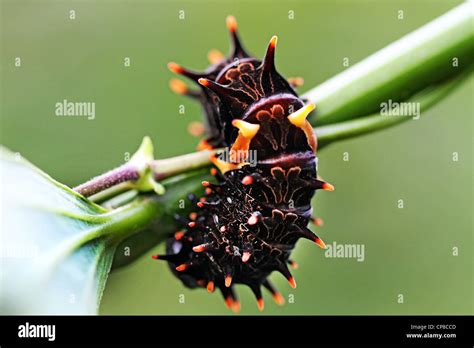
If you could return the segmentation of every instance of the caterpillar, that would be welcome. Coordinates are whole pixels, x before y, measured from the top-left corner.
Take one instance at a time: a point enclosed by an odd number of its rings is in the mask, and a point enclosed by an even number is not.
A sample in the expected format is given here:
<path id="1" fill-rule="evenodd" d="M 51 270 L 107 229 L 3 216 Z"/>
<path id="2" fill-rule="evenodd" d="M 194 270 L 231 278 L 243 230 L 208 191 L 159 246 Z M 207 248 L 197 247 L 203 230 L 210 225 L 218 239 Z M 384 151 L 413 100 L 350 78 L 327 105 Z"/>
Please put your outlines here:
<path id="1" fill-rule="evenodd" d="M 294 91 L 301 83 L 301 78 L 287 80 L 277 72 L 275 65 L 276 36 L 272 37 L 262 61 L 249 55 L 241 44 L 237 31 L 237 21 L 230 15 L 226 21 L 232 43 L 228 57 L 213 49 L 208 56 L 212 65 L 203 73 L 195 72 L 173 62 L 168 64 L 169 69 L 197 83 L 200 90 L 190 90 L 182 80 L 172 79 L 170 85 L 172 90 L 200 101 L 204 110 L 206 137 L 198 145 L 199 149 L 228 149 L 227 158 L 214 154 L 211 159 L 213 164 L 211 171 L 217 182 L 204 181 L 205 197 L 190 197 L 197 208 L 186 217 L 176 216 L 183 228 L 166 240 L 166 255 L 153 255 L 154 259 L 167 261 L 174 274 L 189 288 L 206 288 L 209 293 L 219 288 L 228 308 L 238 312 L 240 305 L 234 288 L 235 284 L 245 284 L 254 292 L 259 310 L 263 310 L 264 305 L 261 287 L 268 289 L 277 304 L 284 304 L 284 299 L 268 279 L 271 272 L 278 271 L 286 278 L 291 287 L 296 288 L 296 283 L 288 268 L 297 266 L 289 257 L 299 238 L 309 239 L 325 250 L 325 243 L 307 227 L 310 221 L 320 226 L 320 219 L 312 217 L 311 201 L 317 189 L 334 190 L 334 186 L 317 178 L 317 140 L 307 117 L 315 108 L 314 104 L 306 104 Z M 255 154 L 256 160 L 252 165 L 249 160 L 251 154 Z"/>

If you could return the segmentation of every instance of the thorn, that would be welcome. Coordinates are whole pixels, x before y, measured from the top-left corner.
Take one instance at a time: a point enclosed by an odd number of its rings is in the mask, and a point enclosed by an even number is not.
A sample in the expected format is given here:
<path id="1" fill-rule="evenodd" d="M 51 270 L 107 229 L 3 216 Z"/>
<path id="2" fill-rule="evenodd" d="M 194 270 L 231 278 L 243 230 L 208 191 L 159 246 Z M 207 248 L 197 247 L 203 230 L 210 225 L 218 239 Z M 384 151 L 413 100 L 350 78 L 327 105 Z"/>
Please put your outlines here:
<path id="1" fill-rule="evenodd" d="M 233 126 L 239 129 L 238 135 L 233 144 L 231 150 L 231 154 L 230 158 L 231 162 L 237 162 L 241 163 L 247 161 L 248 152 L 250 145 L 251 141 L 260 129 L 260 125 L 256 124 L 252 124 L 242 120 L 235 119 L 231 122 Z M 239 154 L 245 154 L 242 156 L 236 156 Z"/>
<path id="2" fill-rule="evenodd" d="M 263 298 L 259 298 L 258 300 L 257 298 L 257 305 L 259 310 L 262 311 L 263 311 L 264 307 L 264 303 Z"/>
<path id="3" fill-rule="evenodd" d="M 241 182 L 242 182 L 243 185 L 251 185 L 253 182 L 253 177 L 250 175 L 248 175 L 244 177 Z"/>
<path id="4" fill-rule="evenodd" d="M 210 80 L 209 80 L 205 78 L 199 78 L 198 81 L 198 83 L 205 87 L 209 87 L 210 83 Z"/>
<path id="5" fill-rule="evenodd" d="M 169 64 L 168 62 L 168 69 L 174 73 L 180 74 L 185 76 L 193 80 L 194 81 L 196 81 L 201 78 L 204 74 L 195 72 L 184 68 L 180 65 L 174 62 L 170 62 Z"/>
<path id="6" fill-rule="evenodd" d="M 196 81 L 201 85 L 211 90 L 220 98 L 227 101 L 233 101 L 231 100 L 236 99 L 244 103 L 250 103 L 256 101 L 252 97 L 245 93 L 240 90 L 235 89 L 228 87 L 206 78 L 200 78 Z"/>
<path id="7" fill-rule="evenodd" d="M 289 285 L 294 289 L 296 288 L 296 283 L 293 277 L 290 277 L 288 280 Z"/>
<path id="8" fill-rule="evenodd" d="M 269 45 L 273 50 L 274 48 L 275 50 L 276 46 L 278 40 L 278 38 L 275 34 L 271 39 Z"/>
<path id="9" fill-rule="evenodd" d="M 275 57 L 275 50 L 278 38 L 276 37 L 278 36 L 273 36 L 270 41 L 264 58 L 261 66 L 263 70 L 268 71 L 275 71 L 275 61 L 274 63 Z"/>
<path id="10" fill-rule="evenodd" d="M 177 231 L 174 235 L 175 239 L 177 240 L 181 240 L 185 234 L 185 231 L 181 230 L 179 231 Z"/>
<path id="11" fill-rule="evenodd" d="M 333 185 L 323 181 L 317 179 L 310 182 L 309 181 L 309 186 L 317 190 L 320 189 L 321 189 L 329 191 L 334 191 L 334 187 Z"/>
<path id="12" fill-rule="evenodd" d="M 224 55 L 220 51 L 216 49 L 213 49 L 209 51 L 207 57 L 210 63 L 213 64 L 217 64 L 223 60 L 224 59 Z"/>
<path id="13" fill-rule="evenodd" d="M 226 19 L 226 24 L 228 29 L 231 33 L 235 33 L 237 30 L 237 26 L 238 28 L 237 22 L 235 17 L 231 15 L 229 15 Z"/>
<path id="14" fill-rule="evenodd" d="M 288 260 L 288 262 L 291 268 L 295 270 L 299 268 L 299 266 L 296 262 L 292 260 Z"/>
<path id="15" fill-rule="evenodd" d="M 174 62 L 169 62 L 167 65 L 169 70 L 173 72 L 173 73 L 182 74 L 184 70 L 180 65 Z"/>
<path id="16" fill-rule="evenodd" d="M 284 300 L 282 296 L 274 287 L 268 279 L 265 279 L 262 283 L 263 286 L 270 291 L 272 295 L 275 302 L 280 305 L 284 304 Z"/>
<path id="17" fill-rule="evenodd" d="M 242 166 L 244 165 L 244 163 L 240 164 L 235 164 L 223 161 L 216 156 L 212 156 L 214 157 L 211 157 L 211 161 L 219 170 L 222 174 L 226 173 L 226 172 L 231 170 L 238 169 Z"/>
<path id="18" fill-rule="evenodd" d="M 256 124 L 253 124 L 242 120 L 236 119 L 235 118 L 232 122 L 233 126 L 239 129 L 240 134 L 241 134 L 246 138 L 252 139 L 257 133 L 260 129 L 260 125 Z"/>
<path id="19" fill-rule="evenodd" d="M 194 252 L 198 252 L 197 253 L 206 251 L 209 247 L 209 244 L 205 243 L 203 244 L 202 244 L 195 246 L 192 248 Z"/>
<path id="20" fill-rule="evenodd" d="M 317 149 L 317 139 L 315 135 L 314 131 L 311 125 L 308 121 L 307 118 L 311 111 L 315 109 L 315 105 L 312 103 L 304 106 L 299 109 L 288 116 L 288 120 L 295 126 L 301 129 L 304 133 L 307 139 L 307 142 L 312 151 L 315 153 Z"/>
<path id="21" fill-rule="evenodd" d="M 231 296 L 229 294 L 225 299 L 225 304 L 228 309 L 231 309 L 233 304 L 233 301 Z"/>
<path id="22" fill-rule="evenodd" d="M 196 226 L 196 222 L 194 221 L 192 221 L 188 223 L 188 225 L 190 228 L 194 228 Z"/>
<path id="23" fill-rule="evenodd" d="M 310 221 L 315 225 L 321 227 L 319 226 L 323 226 L 324 223 L 322 219 L 317 217 L 311 217 L 311 220 Z"/>
<path id="24" fill-rule="evenodd" d="M 207 289 L 208 293 L 212 293 L 214 290 L 214 283 L 213 281 L 209 281 L 207 285 Z"/>
<path id="25" fill-rule="evenodd" d="M 237 34 L 237 29 L 238 27 L 237 22 L 234 16 L 228 16 L 226 19 L 226 24 L 231 36 L 232 43 L 231 52 L 231 58 L 244 58 L 249 56 L 244 49 Z"/>
<path id="26" fill-rule="evenodd" d="M 255 284 L 255 283 L 249 285 L 256 298 L 258 307 L 259 310 L 262 311 L 264 307 L 264 304 L 261 291 L 260 284 Z"/>
<path id="27" fill-rule="evenodd" d="M 288 78 L 287 80 L 290 85 L 295 88 L 300 87 L 304 85 L 304 79 L 301 77 L 290 77 L 292 78 Z"/>
<path id="28" fill-rule="evenodd" d="M 208 142 L 207 140 L 203 139 L 198 143 L 197 148 L 197 149 L 201 151 L 204 150 L 212 150 L 213 148 Z"/>
<path id="29" fill-rule="evenodd" d="M 238 300 L 234 300 L 232 306 L 232 310 L 234 313 L 238 313 L 240 311 L 241 307 L 240 302 Z"/>
<path id="30" fill-rule="evenodd" d="M 178 79 L 174 78 L 170 80 L 169 85 L 170 88 L 174 93 L 182 95 L 186 94 L 188 92 L 188 88 L 186 84 L 182 81 Z"/>
<path id="31" fill-rule="evenodd" d="M 285 301 L 283 297 L 279 292 L 275 292 L 273 295 L 273 298 L 276 304 L 277 303 L 278 305 L 282 305 L 286 302 Z"/>
<path id="32" fill-rule="evenodd" d="M 227 96 L 233 92 L 237 91 L 232 89 L 224 86 L 216 82 L 210 80 L 206 78 L 199 78 L 198 81 L 199 84 L 207 88 L 208 88 L 220 96 Z"/>
<path id="33" fill-rule="evenodd" d="M 246 251 L 244 253 L 243 251 L 242 258 L 242 262 L 245 263 L 250 259 L 251 255 L 251 253 Z"/>
<path id="34" fill-rule="evenodd" d="M 167 261 L 174 263 L 176 260 L 178 256 L 177 254 L 165 254 L 163 255 L 154 255 L 153 254 L 152 259 L 156 260 L 160 260 Z"/>
<path id="35" fill-rule="evenodd" d="M 260 213 L 256 212 L 254 213 L 250 216 L 250 217 L 247 222 L 250 225 L 254 225 L 258 223 L 260 215 Z"/>
<path id="36" fill-rule="evenodd" d="M 317 237 L 315 241 L 315 242 L 319 247 L 323 249 L 327 249 L 327 247 L 323 241 L 318 237 Z"/>
<path id="37" fill-rule="evenodd" d="M 325 182 L 324 182 L 322 186 L 322 189 L 325 190 L 330 191 L 330 192 L 334 191 L 335 188 L 334 187 L 332 184 Z"/>
<path id="38" fill-rule="evenodd" d="M 288 116 L 288 120 L 294 125 L 299 128 L 301 128 L 305 125 L 307 121 L 306 119 L 312 110 L 313 111 L 315 108 L 315 104 L 311 103 L 304 106 L 298 110 L 294 112 Z"/>
<path id="39" fill-rule="evenodd" d="M 294 226 L 297 227 L 297 233 L 299 236 L 299 237 L 303 238 L 316 242 L 316 241 L 318 238 L 318 236 L 309 229 L 306 227 L 301 227 L 297 225 Z"/>
<path id="40" fill-rule="evenodd" d="M 225 285 L 226 287 L 230 287 L 232 283 L 232 276 L 228 275 L 225 278 Z"/>
<path id="41" fill-rule="evenodd" d="M 247 104 L 251 103 L 255 101 L 255 98 L 239 89 L 235 89 L 228 86 L 223 85 L 207 78 L 199 78 L 197 81 L 199 84 L 207 88 L 215 93 L 223 102 L 227 102 L 232 103 L 236 100 L 243 104 Z"/>
<path id="42" fill-rule="evenodd" d="M 187 264 L 182 264 L 180 265 L 175 268 L 177 270 L 175 271 L 180 271 L 180 272 L 185 270 L 189 267 L 188 266 Z"/>
<path id="43" fill-rule="evenodd" d="M 205 127 L 202 122 L 194 121 L 195 122 L 190 122 L 188 125 L 187 130 L 189 134 L 195 137 L 199 137 L 203 135 L 205 131 Z"/>
<path id="44" fill-rule="evenodd" d="M 285 263 L 281 262 L 279 262 L 278 267 L 278 271 L 283 274 L 284 278 L 285 277 L 292 288 L 296 288 L 296 283 L 288 268 Z"/>

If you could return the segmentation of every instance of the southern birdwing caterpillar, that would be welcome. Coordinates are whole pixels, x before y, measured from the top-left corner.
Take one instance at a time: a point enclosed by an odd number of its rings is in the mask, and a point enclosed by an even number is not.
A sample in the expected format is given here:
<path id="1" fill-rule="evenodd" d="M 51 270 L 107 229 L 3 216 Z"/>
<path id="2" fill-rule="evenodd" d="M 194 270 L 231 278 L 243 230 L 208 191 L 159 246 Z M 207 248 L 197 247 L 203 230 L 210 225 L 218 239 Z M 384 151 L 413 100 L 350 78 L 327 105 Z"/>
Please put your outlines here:
<path id="1" fill-rule="evenodd" d="M 317 189 L 334 190 L 333 186 L 317 178 L 316 138 L 307 117 L 314 108 L 314 104 L 306 104 L 297 94 L 294 88 L 301 84 L 302 78 L 286 79 L 277 72 L 275 64 L 276 35 L 271 39 L 263 59 L 259 60 L 248 54 L 238 38 L 236 18 L 229 16 L 226 21 L 232 40 L 231 53 L 226 57 L 214 50 L 209 53 L 208 57 L 212 65 L 203 73 L 188 70 L 175 63 L 169 63 L 169 69 L 190 79 L 198 84 L 200 90 L 191 90 L 180 80 L 173 79 L 170 85 L 172 90 L 199 100 L 202 104 L 206 118 L 206 138 L 200 142 L 198 148 L 203 149 L 229 148 L 227 159 L 213 154 L 212 161 L 214 166 L 211 172 L 215 175 L 217 183 L 204 182 L 205 196 L 201 198 L 189 197 L 196 205 L 196 210 L 186 217 L 178 216 L 177 220 L 183 227 L 166 241 L 167 254 L 152 256 L 156 259 L 168 261 L 175 275 L 189 288 L 203 287 L 212 293 L 216 287 L 222 292 L 226 305 L 236 312 L 240 307 L 234 288 L 235 284 L 245 284 L 250 287 L 257 299 L 258 308 L 263 310 L 262 286 L 269 290 L 278 304 L 283 304 L 283 298 L 267 278 L 274 271 L 280 272 L 293 288 L 297 286 L 288 267 L 295 264 L 289 257 L 299 238 L 309 239 L 324 249 L 325 243 L 306 226 L 311 220 L 317 225 L 320 220 L 311 217 L 311 200 Z M 250 153 L 256 154 L 256 161 L 253 166 L 247 161 Z"/>

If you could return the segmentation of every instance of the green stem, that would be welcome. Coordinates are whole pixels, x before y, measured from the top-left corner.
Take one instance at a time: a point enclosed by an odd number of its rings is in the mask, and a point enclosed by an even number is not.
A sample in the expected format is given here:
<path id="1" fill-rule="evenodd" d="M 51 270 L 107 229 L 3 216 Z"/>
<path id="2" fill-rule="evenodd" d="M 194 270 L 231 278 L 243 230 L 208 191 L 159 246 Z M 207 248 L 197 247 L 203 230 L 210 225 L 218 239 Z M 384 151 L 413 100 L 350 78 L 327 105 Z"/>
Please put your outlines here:
<path id="1" fill-rule="evenodd" d="M 104 202 L 120 195 L 125 192 L 133 190 L 133 181 L 126 181 L 118 183 L 114 186 L 105 189 L 96 193 L 88 198 L 93 202 L 98 203 L 103 205 Z M 103 175 L 107 176 L 109 172 L 108 172 Z"/>
<path id="2" fill-rule="evenodd" d="M 215 152 L 220 150 L 215 150 L 213 151 L 202 151 L 166 159 L 152 161 L 149 165 L 154 173 L 155 180 L 161 180 L 168 177 L 188 171 L 194 170 L 209 166 L 210 162 L 210 155 Z"/>
<path id="3" fill-rule="evenodd" d="M 324 125 L 364 116 L 375 112 L 380 108 L 380 103 L 389 99 L 396 101 L 405 100 L 414 94 L 431 85 L 463 73 L 473 62 L 474 54 L 474 4 L 469 0 L 417 30 L 407 35 L 304 94 L 303 97 L 315 103 L 317 107 L 310 120 L 314 125 Z"/>
<path id="4" fill-rule="evenodd" d="M 315 132 L 318 139 L 318 144 L 319 150 L 333 142 L 355 137 L 370 133 L 399 124 L 409 120 L 413 120 L 413 118 L 408 116 L 384 116 L 379 113 L 369 116 L 352 120 L 315 128 Z M 467 78 L 468 75 L 463 75 L 442 84 L 423 91 L 409 99 L 407 102 L 412 103 L 418 103 L 421 111 L 424 112 L 448 95 L 452 90 L 459 86 L 461 81 Z"/>

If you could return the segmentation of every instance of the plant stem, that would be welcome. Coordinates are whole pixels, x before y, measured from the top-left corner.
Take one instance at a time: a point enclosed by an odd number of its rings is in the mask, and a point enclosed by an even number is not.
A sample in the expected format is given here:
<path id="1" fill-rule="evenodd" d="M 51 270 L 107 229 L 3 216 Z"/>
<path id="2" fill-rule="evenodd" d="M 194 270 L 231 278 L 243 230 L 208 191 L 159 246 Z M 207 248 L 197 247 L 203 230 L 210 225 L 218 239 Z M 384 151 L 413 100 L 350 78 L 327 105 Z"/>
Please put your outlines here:
<path id="1" fill-rule="evenodd" d="M 417 30 L 407 35 L 304 94 L 303 97 L 316 104 L 316 109 L 310 120 L 313 125 L 324 125 L 364 116 L 375 112 L 380 108 L 380 103 L 389 99 L 396 101 L 406 100 L 410 96 L 435 83 L 460 74 L 473 63 L 474 53 L 474 4 L 469 0 Z"/>
<path id="2" fill-rule="evenodd" d="M 410 116 L 384 116 L 379 113 L 369 116 L 352 120 L 315 128 L 315 132 L 318 139 L 318 145 L 320 149 L 328 145 L 332 142 L 355 137 L 370 133 L 399 124 L 412 119 Z M 421 112 L 424 112 L 441 100 L 454 89 L 459 86 L 461 81 L 467 78 L 467 75 L 463 75 L 435 87 L 424 90 L 408 100 L 408 102 L 415 103 L 419 103 Z"/>
<path id="3" fill-rule="evenodd" d="M 152 161 L 149 165 L 152 170 L 154 174 L 155 180 L 160 180 L 174 175 L 208 166 L 209 166 L 210 162 L 210 155 L 215 152 L 220 150 L 208 151 L 206 150 L 184 155 L 166 159 Z"/>
<path id="4" fill-rule="evenodd" d="M 75 191 L 90 199 L 91 201 L 99 203 L 117 196 L 129 190 L 134 189 L 134 182 L 137 182 L 143 175 L 136 167 L 127 163 L 110 171 L 96 177 L 74 188 Z M 216 151 L 201 151 L 171 158 L 150 161 L 145 165 L 151 170 L 156 181 L 159 181 L 172 176 L 205 167 L 210 166 L 210 155 Z"/>
<path id="5" fill-rule="evenodd" d="M 136 168 L 127 163 L 123 165 L 105 173 L 94 178 L 74 188 L 75 191 L 81 194 L 86 197 L 89 197 L 124 182 L 130 181 L 134 181 L 139 180 L 140 174 Z"/>

